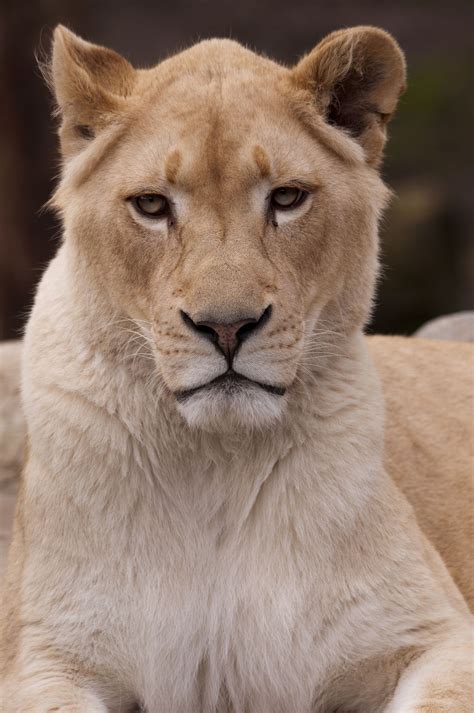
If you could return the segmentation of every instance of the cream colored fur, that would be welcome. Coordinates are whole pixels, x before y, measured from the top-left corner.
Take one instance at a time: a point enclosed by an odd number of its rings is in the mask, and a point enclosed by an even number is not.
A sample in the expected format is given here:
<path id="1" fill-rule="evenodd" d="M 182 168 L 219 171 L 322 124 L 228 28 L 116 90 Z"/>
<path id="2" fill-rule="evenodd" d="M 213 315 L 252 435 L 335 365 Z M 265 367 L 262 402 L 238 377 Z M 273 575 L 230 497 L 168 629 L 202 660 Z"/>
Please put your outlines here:
<path id="1" fill-rule="evenodd" d="M 25 436 L 25 424 L 20 401 L 20 379 L 21 341 L 7 341 L 0 343 L 0 580 L 5 569 L 8 546 L 11 536 L 15 500 L 18 484 L 18 478 L 24 458 Z"/>
<path id="2" fill-rule="evenodd" d="M 377 222 L 388 195 L 377 173 L 388 120 L 404 83 L 404 60 L 395 42 L 381 30 L 360 28 L 331 35 L 291 71 L 227 41 L 205 42 L 151 70 L 137 72 L 114 52 L 86 44 L 63 29 L 57 30 L 52 65 L 54 87 L 62 117 L 63 179 L 53 201 L 65 220 L 65 241 L 41 282 L 25 337 L 22 386 L 29 447 L 8 569 L 2 633 L 0 699 L 5 713 L 119 712 L 141 705 L 150 713 L 311 713 L 445 713 L 471 710 L 471 613 L 439 555 L 418 527 L 411 507 L 386 473 L 383 463 L 384 414 L 379 382 L 361 331 L 369 310 L 377 264 Z M 246 340 L 234 360 L 234 369 L 249 379 L 287 391 L 279 396 L 249 381 L 232 391 L 209 387 L 180 400 L 176 397 L 221 375 L 228 369 L 222 354 L 183 321 L 180 309 L 197 321 L 238 321 L 244 315 L 257 317 L 271 304 L 270 321 Z M 268 214 L 267 197 L 273 188 L 290 184 L 306 187 L 308 199 L 292 212 Z M 174 206 L 166 220 L 151 221 L 135 212 L 129 197 L 145 193 L 166 193 Z"/>
<path id="3" fill-rule="evenodd" d="M 439 552 L 471 609 L 474 605 L 474 563 L 470 555 L 472 546 L 474 506 L 473 497 L 473 448 L 474 350 L 467 345 L 398 337 L 368 337 L 369 350 L 381 379 L 386 409 L 384 460 L 388 471 L 414 508 L 419 524 Z M 19 367 L 22 343 L 17 341 L 0 343 L 0 424 L 1 428 L 0 451 L 0 579 L 4 574 L 7 550 L 11 537 L 15 499 L 24 453 L 24 421 L 19 398 Z M 457 322 L 457 314 L 444 318 L 447 332 L 451 334 L 451 321 Z"/>

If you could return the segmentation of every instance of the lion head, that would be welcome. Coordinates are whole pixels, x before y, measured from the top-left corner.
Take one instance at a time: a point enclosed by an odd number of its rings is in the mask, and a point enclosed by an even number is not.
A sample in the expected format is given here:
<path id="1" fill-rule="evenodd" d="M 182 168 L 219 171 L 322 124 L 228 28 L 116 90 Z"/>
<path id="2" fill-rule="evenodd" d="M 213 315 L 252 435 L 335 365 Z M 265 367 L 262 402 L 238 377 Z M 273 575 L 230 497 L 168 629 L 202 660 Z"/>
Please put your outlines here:
<path id="1" fill-rule="evenodd" d="M 150 69 L 137 70 L 115 52 L 83 41 L 63 27 L 56 28 L 50 73 L 61 119 L 62 178 L 53 200 L 65 223 L 65 239 L 93 287 L 109 300 L 118 314 L 135 321 L 150 345 L 155 369 L 183 417 L 194 426 L 207 428 L 224 423 L 266 426 L 281 417 L 295 385 L 328 339 L 320 335 L 347 335 L 361 328 L 369 314 L 377 268 L 377 223 L 389 195 L 377 172 L 388 124 L 405 81 L 404 59 L 398 45 L 386 32 L 368 26 L 332 33 L 293 68 L 284 67 L 229 40 L 206 40 Z"/>

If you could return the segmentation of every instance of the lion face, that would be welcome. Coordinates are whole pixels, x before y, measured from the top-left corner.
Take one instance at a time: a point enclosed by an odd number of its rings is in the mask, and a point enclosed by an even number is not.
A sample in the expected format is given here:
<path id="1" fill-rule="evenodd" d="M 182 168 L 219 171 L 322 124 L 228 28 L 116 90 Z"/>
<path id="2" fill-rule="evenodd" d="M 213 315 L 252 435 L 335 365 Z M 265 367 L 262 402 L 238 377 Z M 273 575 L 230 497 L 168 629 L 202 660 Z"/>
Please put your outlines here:
<path id="1" fill-rule="evenodd" d="M 137 72 L 116 54 L 87 44 L 62 29 L 56 40 L 53 74 L 61 51 L 61 74 L 55 83 L 59 103 L 70 108 L 74 103 L 64 93 L 82 91 L 63 72 L 68 61 L 73 72 L 94 52 L 92 85 L 98 89 L 100 112 L 89 104 L 64 113 L 61 139 L 66 160 L 63 180 L 54 200 L 65 220 L 66 236 L 85 259 L 93 283 L 106 292 L 118 313 L 134 320 L 148 342 L 160 378 L 186 420 L 193 426 L 207 428 L 269 425 L 282 417 L 296 383 L 304 380 L 306 371 L 323 355 L 328 341 L 320 335 L 343 333 L 359 328 L 368 316 L 377 262 L 377 223 L 387 192 L 359 142 L 325 120 L 316 105 L 310 106 L 304 83 L 306 57 L 292 72 L 229 41 L 206 41 L 151 70 Z"/>

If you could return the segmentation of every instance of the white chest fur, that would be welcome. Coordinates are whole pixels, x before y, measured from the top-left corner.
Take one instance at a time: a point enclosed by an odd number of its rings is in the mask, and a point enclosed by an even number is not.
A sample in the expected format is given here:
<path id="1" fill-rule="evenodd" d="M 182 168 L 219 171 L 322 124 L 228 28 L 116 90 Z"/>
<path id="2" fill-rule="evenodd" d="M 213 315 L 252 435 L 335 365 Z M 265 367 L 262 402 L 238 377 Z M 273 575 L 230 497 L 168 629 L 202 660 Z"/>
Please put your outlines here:
<path id="1" fill-rule="evenodd" d="M 353 647 L 359 630 L 377 613 L 367 594 L 377 586 L 377 578 L 366 582 L 359 568 L 359 554 L 350 548 L 359 511 L 368 494 L 338 485 L 334 478 L 334 461 L 325 462 L 326 448 L 302 444 L 291 447 L 260 438 L 249 460 L 250 444 L 232 453 L 214 450 L 214 460 L 197 451 L 183 449 L 184 458 L 174 459 L 175 469 L 166 464 L 170 454 L 161 455 L 129 434 L 125 451 L 117 453 L 114 444 L 124 441 L 114 430 L 124 428 L 105 416 L 93 440 L 87 439 L 83 458 L 80 448 L 61 450 L 67 469 L 36 467 L 47 478 L 55 478 L 56 522 L 35 545 L 37 564 L 48 587 L 38 605 L 48 619 L 57 644 L 104 670 L 147 706 L 148 713 L 226 709 L 228 699 L 237 713 L 248 705 L 259 711 L 309 710 L 317 689 L 324 691 L 333 672 Z M 54 436 L 63 442 L 77 443 L 65 415 L 56 421 Z M 43 502 L 44 479 L 38 492 L 31 483 L 31 496 L 37 498 L 37 517 L 44 517 L 52 502 Z M 50 606 L 52 586 L 65 607 Z M 381 633 L 375 632 L 367 647 L 380 646 Z M 350 455 L 340 448 L 341 467 Z M 352 633 L 349 642 L 345 633 L 350 622 Z M 90 452 L 95 452 L 94 468 L 90 463 Z M 370 466 L 364 476 L 370 478 Z"/>

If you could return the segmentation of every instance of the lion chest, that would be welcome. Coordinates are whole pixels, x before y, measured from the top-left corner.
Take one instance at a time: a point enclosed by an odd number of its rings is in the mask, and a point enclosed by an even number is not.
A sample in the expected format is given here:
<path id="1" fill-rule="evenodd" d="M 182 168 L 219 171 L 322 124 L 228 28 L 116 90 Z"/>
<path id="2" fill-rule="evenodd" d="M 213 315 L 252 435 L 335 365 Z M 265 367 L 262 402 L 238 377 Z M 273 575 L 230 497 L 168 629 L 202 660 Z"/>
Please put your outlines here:
<path id="1" fill-rule="evenodd" d="M 231 710 L 239 711 L 250 705 L 258 711 L 290 710 L 296 699 L 301 701 L 298 709 L 304 711 L 309 705 L 314 690 L 316 673 L 314 632 L 309 631 L 310 623 L 304 619 L 307 605 L 297 592 L 291 593 L 289 583 L 264 581 L 257 576 L 251 582 L 246 573 L 229 572 L 216 577 L 203 571 L 201 581 L 194 577 L 182 591 L 161 592 L 152 606 L 143 604 L 135 613 L 137 623 L 134 627 L 135 650 L 141 653 L 140 695 L 150 713 L 162 710 L 165 702 L 174 701 L 171 710 L 196 711 L 225 711 L 227 703 L 232 702 Z"/>

